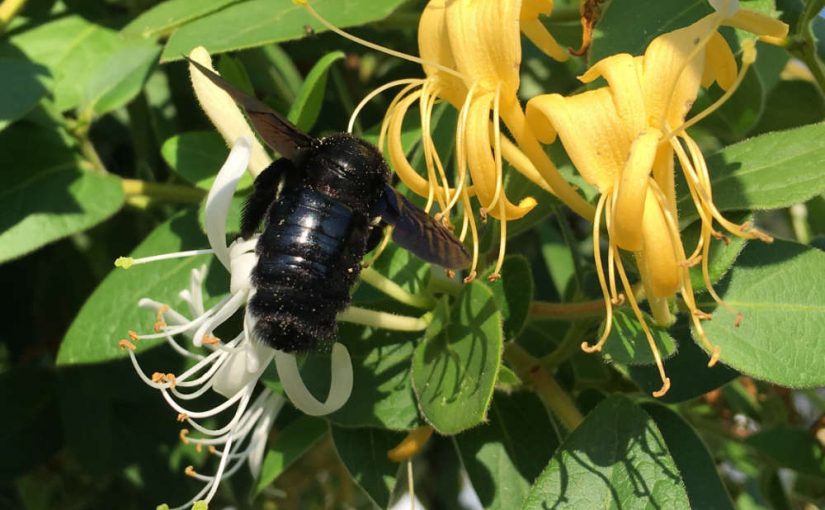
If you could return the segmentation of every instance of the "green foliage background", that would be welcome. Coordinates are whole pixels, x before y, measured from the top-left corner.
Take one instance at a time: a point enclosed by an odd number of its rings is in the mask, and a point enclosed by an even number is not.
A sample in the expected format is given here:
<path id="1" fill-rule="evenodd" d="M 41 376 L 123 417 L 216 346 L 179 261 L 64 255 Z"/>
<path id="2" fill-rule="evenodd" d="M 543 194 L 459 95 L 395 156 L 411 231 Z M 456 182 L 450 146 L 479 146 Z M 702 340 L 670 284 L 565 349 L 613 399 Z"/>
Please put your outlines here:
<path id="1" fill-rule="evenodd" d="M 289 408 L 280 415 L 258 480 L 244 473 L 223 484 L 213 505 L 232 504 L 239 508 L 387 508 L 406 487 L 406 472 L 385 455 L 409 430 L 427 422 L 438 432 L 414 461 L 416 495 L 429 509 L 462 507 L 457 498 L 465 472 L 484 508 L 812 508 L 825 506 L 825 453 L 814 433 L 824 427 L 825 325 L 825 101 L 816 81 L 780 77 L 790 58 L 802 58 L 825 84 L 818 55 L 825 54 L 825 23 L 820 0 L 742 0 L 745 7 L 778 14 L 792 27 L 787 49 L 760 44 L 758 61 L 732 99 L 694 131 L 708 158 L 717 206 L 739 221 L 750 217 L 779 239 L 771 245 L 738 241 L 712 249 L 711 272 L 724 299 L 746 315 L 739 329 L 728 311 L 716 308 L 706 333 L 722 347 L 721 364 L 710 369 L 685 320 L 655 332 L 674 386 L 662 400 L 648 397 L 660 384 L 636 320 L 620 308 L 604 357 L 585 355 L 577 347 L 599 331 L 601 314 L 551 314 L 552 306 L 600 299 L 590 252 L 589 229 L 551 197 L 511 171 L 506 184 L 512 196 L 534 195 L 541 203 L 527 218 L 511 225 L 509 251 L 501 282 L 448 286 L 408 253 L 390 248 L 374 268 L 432 304 L 421 310 L 393 302 L 362 284 L 354 293 L 355 304 L 410 315 L 433 314 L 426 333 L 393 333 L 345 324 L 340 333 L 355 363 L 355 387 L 349 404 L 325 419 L 306 417 Z M 118 271 L 111 264 L 121 254 L 145 255 L 206 246 L 197 211 L 227 150 L 195 103 L 181 55 L 200 44 L 219 55 L 218 70 L 316 135 L 340 131 L 357 101 L 375 87 L 394 79 L 422 75 L 418 66 L 371 52 L 326 32 L 289 0 L 30 0 L 0 33 L 0 306 L 0 509 L 146 508 L 187 500 L 199 487 L 181 473 L 187 464 L 201 465 L 205 458 L 179 442 L 174 413 L 138 380 L 116 342 L 129 330 L 149 331 L 153 317 L 136 309 L 144 295 L 174 303 L 191 270 L 209 259 L 197 257 Z M 546 92 L 574 93 L 581 88 L 574 77 L 599 58 L 622 51 L 639 54 L 655 35 L 686 25 L 710 11 L 705 0 L 608 0 L 588 58 L 555 64 L 524 43 L 522 100 Z M 312 4 L 332 21 L 369 40 L 415 54 L 419 0 L 316 0 Z M 559 0 L 547 26 L 567 46 L 579 46 L 578 4 Z M 359 119 L 357 131 L 373 140 L 391 94 L 373 100 Z M 167 348 L 141 349 L 142 364 L 177 372 L 183 365 Z M 455 113 L 441 107 L 433 124 L 442 153 L 449 153 Z M 327 359 L 313 355 L 302 369 L 311 387 L 324 388 Z M 413 162 L 420 161 L 417 126 L 411 119 L 403 134 Z M 216 269 L 206 281 L 211 299 L 227 291 L 226 278 Z M 687 206 L 681 215 L 686 238 L 699 233 Z M 482 246 L 494 254 L 495 224 L 487 223 Z M 562 153 L 553 153 L 563 172 L 577 180 Z M 563 412 L 565 405 L 585 415 L 581 425 Z M 698 104 L 708 104 L 720 94 L 711 90 Z M 713 309 L 709 295 L 698 295 L 702 307 Z"/>

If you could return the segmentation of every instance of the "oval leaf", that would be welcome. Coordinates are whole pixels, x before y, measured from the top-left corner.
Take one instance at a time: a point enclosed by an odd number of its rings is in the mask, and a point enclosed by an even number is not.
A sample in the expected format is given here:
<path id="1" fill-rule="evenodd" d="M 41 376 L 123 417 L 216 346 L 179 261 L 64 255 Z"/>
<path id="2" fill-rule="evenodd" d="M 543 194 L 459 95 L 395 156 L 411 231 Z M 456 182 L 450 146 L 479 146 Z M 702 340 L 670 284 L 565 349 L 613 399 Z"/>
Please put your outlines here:
<path id="1" fill-rule="evenodd" d="M 655 422 L 640 407 L 623 397 L 610 397 L 599 404 L 586 418 L 583 423 L 570 434 L 533 485 L 527 500 L 522 508 L 526 510 L 553 508 L 621 508 L 625 510 L 651 508 L 691 508 L 680 473 Z"/>
<path id="2" fill-rule="evenodd" d="M 614 309 L 612 327 L 604 348 L 605 355 L 614 362 L 630 365 L 653 365 L 655 361 L 646 336 L 634 313 L 628 308 Z M 662 359 L 666 359 L 672 356 L 676 351 L 678 346 L 666 329 L 655 325 L 651 317 L 643 312 L 646 320 Z"/>
<path id="3" fill-rule="evenodd" d="M 133 36 L 140 36 L 146 38 L 154 38 L 167 34 L 179 26 L 225 7 L 240 0 L 167 0 L 147 10 L 142 13 L 121 30 L 121 34 L 128 37 Z"/>
<path id="4" fill-rule="evenodd" d="M 181 27 L 170 38 L 162 54 L 162 61 L 178 60 L 197 46 L 203 46 L 212 54 L 266 45 L 271 43 L 299 39 L 306 35 L 306 26 L 310 26 L 315 32 L 320 33 L 326 30 L 301 7 L 289 0 L 251 0 L 233 5 Z M 403 0 L 360 0 L 341 2 L 334 0 L 313 0 L 313 7 L 333 24 L 342 28 L 364 24 L 384 18 L 399 6 Z"/>
<path id="5" fill-rule="evenodd" d="M 45 83 L 50 75 L 47 68 L 26 60 L 0 58 L 0 76 L 4 76 L 3 85 L 3 92 L 0 96 L 0 132 L 11 123 L 27 114 L 45 96 L 48 91 Z"/>
<path id="6" fill-rule="evenodd" d="M 484 284 L 476 281 L 465 286 L 448 316 L 436 318 L 426 340 L 415 349 L 412 372 L 413 384 L 421 411 L 436 430 L 443 434 L 455 434 L 484 421 L 497 377 L 502 347 L 502 317 L 495 304 L 492 293 Z"/>
<path id="7" fill-rule="evenodd" d="M 762 210 L 789 206 L 809 199 L 825 191 L 825 181 L 822 177 L 822 169 L 825 164 L 825 144 L 821 143 L 825 136 L 825 122 L 789 130 L 761 135 L 727 147 L 707 159 L 715 204 L 719 210 Z M 692 221 L 698 217 L 684 182 L 679 178 L 677 191 L 679 210 L 684 212 L 681 222 Z"/>
<path id="8" fill-rule="evenodd" d="M 124 195 L 119 178 L 82 170 L 77 157 L 58 132 L 21 122 L 5 131 L 0 139 L 0 164 L 4 170 L 0 175 L 0 262 L 21 256 L 46 244 L 92 227 L 116 213 L 124 204 Z"/>
<path id="9" fill-rule="evenodd" d="M 325 436 L 329 428 L 327 422 L 319 418 L 308 416 L 303 416 L 288 424 L 284 429 L 278 431 L 273 441 L 269 444 L 262 464 L 261 471 L 254 490 L 256 496 L 273 482 L 291 465 Z"/>
<path id="10" fill-rule="evenodd" d="M 792 387 L 809 387 L 825 385 L 825 338 L 821 333 L 825 327 L 825 253 L 817 249 L 785 241 L 777 241 L 772 244 L 750 243 L 743 252 L 733 270 L 717 287 L 722 300 L 745 316 L 738 327 L 736 312 L 720 306 L 713 313 L 713 319 L 703 324 L 709 339 L 721 347 L 721 360 L 737 370 L 761 379 Z M 711 300 L 699 304 L 706 309 L 715 305 Z"/>
<path id="11" fill-rule="evenodd" d="M 520 507 L 528 493 L 531 484 L 546 464 L 559 443 L 555 434 L 546 409 L 535 395 L 527 392 L 520 392 L 509 395 L 498 393 L 491 403 L 489 422 L 469 430 L 455 437 L 455 442 L 464 467 L 483 507 L 488 510 L 508 510 Z"/>

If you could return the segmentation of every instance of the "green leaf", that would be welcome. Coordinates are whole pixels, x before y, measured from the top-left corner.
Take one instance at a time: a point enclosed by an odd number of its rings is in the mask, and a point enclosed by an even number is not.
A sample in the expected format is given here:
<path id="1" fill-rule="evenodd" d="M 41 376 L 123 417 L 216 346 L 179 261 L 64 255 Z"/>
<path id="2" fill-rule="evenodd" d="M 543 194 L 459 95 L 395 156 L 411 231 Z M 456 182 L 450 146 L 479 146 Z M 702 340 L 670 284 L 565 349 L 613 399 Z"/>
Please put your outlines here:
<path id="1" fill-rule="evenodd" d="M 360 428 L 356 429 L 332 427 L 332 438 L 339 456 L 352 478 L 366 493 L 372 502 L 380 508 L 388 508 L 394 487 L 397 481 L 400 465 L 389 460 L 386 453 L 398 444 L 404 438 L 406 434 L 384 430 L 369 428 Z"/>
<path id="2" fill-rule="evenodd" d="M 493 298 L 504 319 L 504 326 L 503 330 L 505 339 L 514 339 L 521 333 L 527 320 L 530 304 L 533 298 L 533 278 L 527 259 L 519 255 L 510 255 L 505 258 L 501 272 L 502 278 L 495 282 L 490 282 L 486 284 L 493 292 Z M 482 275 L 482 279 L 486 279 L 492 272 L 492 267 Z"/>
<path id="3" fill-rule="evenodd" d="M 546 468 L 536 480 L 524 505 L 524 510 L 551 508 L 620 508 L 624 510 L 651 508 L 690 508 L 690 502 L 678 469 L 655 422 L 639 407 L 624 397 L 612 396 L 601 402 L 569 436 L 557 451 Z"/>
<path id="4" fill-rule="evenodd" d="M 0 165 L 4 170 L 0 174 L 0 262 L 21 256 L 54 241 L 87 229 L 107 219 L 121 208 L 125 200 L 119 178 L 83 171 L 74 153 L 57 129 L 47 130 L 28 123 L 19 123 L 5 131 L 0 139 Z"/>
<path id="5" fill-rule="evenodd" d="M 176 60 L 187 54 L 196 46 L 204 46 L 212 54 L 266 45 L 271 43 L 299 39 L 305 36 L 307 24 L 317 33 L 327 30 L 300 7 L 289 0 L 249 0 L 231 6 L 181 27 L 171 36 L 162 54 L 162 62 Z M 401 4 L 403 0 L 361 0 L 342 2 L 331 0 L 314 0 L 311 6 L 337 27 L 343 28 L 365 24 L 386 17 Z"/>
<path id="6" fill-rule="evenodd" d="M 289 424 L 275 435 L 275 439 L 269 444 L 262 464 L 261 471 L 255 486 L 254 495 L 259 494 L 273 482 L 291 465 L 302 456 L 325 436 L 329 428 L 327 422 L 319 418 L 303 416 Z"/>
<path id="7" fill-rule="evenodd" d="M 604 354 L 611 360 L 617 363 L 629 365 L 653 365 L 655 361 L 646 336 L 633 311 L 627 308 L 616 308 L 613 313 L 613 324 L 603 350 Z M 655 325 L 651 317 L 643 312 L 649 328 L 655 341 L 662 359 L 666 359 L 674 355 L 678 346 L 675 341 L 668 333 L 667 329 Z"/>
<path id="8" fill-rule="evenodd" d="M 656 400 L 667 403 L 676 403 L 695 398 L 724 385 L 736 378 L 740 374 L 722 363 L 718 363 L 713 367 L 707 367 L 709 358 L 707 353 L 692 341 L 689 322 L 688 318 L 683 316 L 669 330 L 670 335 L 675 339 L 679 346 L 679 350 L 670 359 L 664 360 L 664 368 L 672 384 L 668 393 Z M 631 377 L 645 393 L 649 394 L 661 388 L 662 383 L 657 368 L 651 365 L 630 365 L 628 370 Z"/>
<path id="9" fill-rule="evenodd" d="M 121 34 L 128 37 L 137 36 L 148 38 L 156 38 L 168 34 L 176 28 L 184 24 L 237 2 L 239 0 L 167 0 L 142 13 L 121 30 Z"/>
<path id="10" fill-rule="evenodd" d="M 591 64 L 611 55 L 624 52 L 634 55 L 642 55 L 648 44 L 657 36 L 689 25 L 713 11 L 705 0 L 662 0 L 646 3 L 642 10 L 636 0 L 613 0 L 605 10 L 595 27 L 589 57 Z"/>
<path id="11" fill-rule="evenodd" d="M 175 173 L 186 181 L 204 190 L 210 189 L 219 170 L 228 156 L 228 150 L 224 141 L 218 133 L 211 131 L 195 131 L 185 132 L 167 139 L 162 145 L 161 152 L 164 160 Z M 241 178 L 237 189 L 242 190 L 250 187 L 253 182 L 252 176 L 247 173 Z"/>
<path id="12" fill-rule="evenodd" d="M 328 73 L 333 63 L 344 58 L 345 54 L 340 51 L 335 51 L 325 55 L 315 64 L 306 77 L 288 114 L 288 119 L 294 123 L 301 130 L 309 132 L 317 120 L 319 116 L 325 93 Z"/>
<path id="13" fill-rule="evenodd" d="M 183 303 L 177 293 L 188 287 L 191 270 L 208 263 L 210 271 L 205 286 L 205 299 L 225 293 L 228 288 L 228 277 L 216 259 L 206 256 L 188 257 L 135 266 L 127 270 L 116 268 L 107 276 L 85 303 L 69 328 L 58 352 L 57 365 L 66 365 L 100 362 L 127 357 L 117 345 L 119 339 L 125 337 L 128 331 L 151 332 L 155 315 L 150 311 L 139 309 L 137 303 L 141 298 L 148 297 L 166 303 L 187 315 L 186 308 L 179 308 Z M 199 228 L 194 210 L 188 210 L 156 228 L 130 255 L 135 258 L 172 252 L 209 247 L 207 241 Z M 142 342 L 140 350 L 164 343 Z"/>
<path id="14" fill-rule="evenodd" d="M 48 91 L 47 84 L 49 73 L 45 67 L 29 61 L 20 59 L 0 58 L 0 76 L 3 76 L 3 93 L 0 97 L 0 131 L 32 110 Z"/>
<path id="15" fill-rule="evenodd" d="M 810 82 L 799 80 L 780 80 L 767 98 L 765 110 L 759 122 L 750 134 L 754 135 L 793 128 L 819 122 L 825 119 L 825 100 L 816 85 Z"/>
<path id="16" fill-rule="evenodd" d="M 94 111 L 97 115 L 102 115 L 125 105 L 137 96 L 148 78 L 156 63 L 161 48 L 152 43 L 141 40 L 125 45 L 112 53 L 91 71 L 84 94 L 82 108 L 88 111 Z"/>
<path id="17" fill-rule="evenodd" d="M 708 271 L 711 283 L 717 283 L 731 267 L 745 246 L 748 241 L 738 236 L 728 235 L 726 241 L 711 239 L 711 244 L 708 263 Z M 681 232 L 682 243 L 686 250 L 692 252 L 698 241 L 701 229 L 701 221 L 695 221 Z M 705 289 L 706 287 L 702 273 L 702 264 L 695 265 L 689 269 L 692 288 L 697 292 Z M 752 215 L 745 213 L 733 213 L 727 215 L 727 219 L 737 224 L 741 224 L 753 220 Z"/>
<path id="18" fill-rule="evenodd" d="M 474 281 L 463 289 L 448 316 L 440 307 L 435 310 L 437 315 L 428 331 L 426 340 L 416 347 L 413 360 L 412 379 L 420 409 L 429 423 L 441 434 L 455 434 L 480 423 L 485 420 L 500 364 L 502 345 L 502 315 L 496 308 L 492 293 L 484 284 Z"/>
<path id="19" fill-rule="evenodd" d="M 498 393 L 491 403 L 489 421 L 454 437 L 458 452 L 472 484 L 484 508 L 490 510 L 500 509 L 505 510 L 519 508 L 527 495 L 531 484 L 544 467 L 559 443 L 545 408 L 534 394 L 527 392 L 519 392 L 509 395 Z"/>
<path id="20" fill-rule="evenodd" d="M 48 67 L 55 80 L 53 91 L 56 108 L 61 111 L 73 108 L 81 102 L 87 84 L 93 71 L 110 55 L 122 46 L 123 42 L 116 32 L 100 25 L 92 23 L 77 15 L 71 15 L 57 19 L 11 37 L 10 42 L 21 50 L 33 61 Z"/>
<path id="21" fill-rule="evenodd" d="M 825 253 L 817 249 L 790 242 L 778 240 L 772 244 L 752 242 L 746 247 L 732 271 L 717 287 L 720 295 L 729 307 L 718 307 L 713 313 L 713 320 L 704 323 L 704 328 L 711 341 L 721 347 L 721 360 L 737 370 L 761 379 L 792 387 L 809 387 L 825 385 L 825 338 L 820 334 L 825 328 L 825 275 L 820 269 L 825 267 Z M 716 303 L 705 298 L 698 306 L 708 309 Z M 744 315 L 738 328 L 737 311 Z"/>
<path id="22" fill-rule="evenodd" d="M 825 136 L 825 122 L 789 130 L 765 134 L 730 146 L 707 158 L 713 193 L 714 204 L 720 211 L 739 210 L 760 210 L 784 207 L 807 200 L 825 191 L 825 182 L 820 171 L 825 163 L 825 144 L 819 143 Z M 679 210 L 683 213 L 680 219 L 684 224 L 698 217 L 690 198 L 690 194 L 682 181 L 677 193 Z"/>
<path id="23" fill-rule="evenodd" d="M 650 403 L 643 405 L 643 409 L 654 420 L 681 475 L 690 501 L 690 508 L 719 510 L 726 509 L 734 510 L 733 503 L 718 474 L 715 462 L 699 435 L 680 415 L 666 407 L 658 404 Z"/>
<path id="24" fill-rule="evenodd" d="M 343 407 L 328 417 L 331 422 L 346 427 L 371 427 L 395 430 L 409 430 L 420 424 L 410 378 L 410 360 L 420 333 L 402 333 L 364 327 L 346 323 L 339 323 L 339 340 L 348 347 L 353 364 L 354 374 L 354 384 L 351 397 Z M 329 392 L 329 355 L 309 355 L 301 370 L 304 381 L 313 393 L 321 398 Z"/>
<path id="25" fill-rule="evenodd" d="M 807 430 L 797 427 L 781 426 L 775 428 L 761 431 L 747 438 L 746 443 L 754 448 L 774 463 L 780 466 L 792 469 L 800 473 L 820 477 L 825 477 L 825 453 L 815 437 Z"/>

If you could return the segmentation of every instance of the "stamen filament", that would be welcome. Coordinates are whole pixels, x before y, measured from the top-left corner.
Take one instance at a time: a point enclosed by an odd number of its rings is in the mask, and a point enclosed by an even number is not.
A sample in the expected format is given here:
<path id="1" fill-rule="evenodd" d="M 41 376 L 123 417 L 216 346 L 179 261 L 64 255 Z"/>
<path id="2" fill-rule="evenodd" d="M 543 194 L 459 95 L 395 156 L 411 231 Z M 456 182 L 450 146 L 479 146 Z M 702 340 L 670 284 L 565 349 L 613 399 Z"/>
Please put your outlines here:
<path id="1" fill-rule="evenodd" d="M 124 269 L 128 269 L 133 266 L 153 262 L 178 258 L 182 258 L 200 255 L 213 254 L 215 250 L 209 249 L 202 249 L 198 250 L 192 250 L 177 252 L 163 254 L 145 257 L 135 259 L 131 257 L 118 257 L 114 263 L 115 266 Z"/>

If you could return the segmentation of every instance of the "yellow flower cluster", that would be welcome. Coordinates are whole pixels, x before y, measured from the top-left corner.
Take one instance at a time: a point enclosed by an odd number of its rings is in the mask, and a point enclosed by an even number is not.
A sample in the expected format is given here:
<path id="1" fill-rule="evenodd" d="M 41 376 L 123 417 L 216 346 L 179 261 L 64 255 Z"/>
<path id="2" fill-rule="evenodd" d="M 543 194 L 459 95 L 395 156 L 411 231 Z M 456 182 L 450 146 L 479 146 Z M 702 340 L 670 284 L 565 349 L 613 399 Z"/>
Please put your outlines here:
<path id="1" fill-rule="evenodd" d="M 770 241 L 770 237 L 746 225 L 735 225 L 724 218 L 714 205 L 708 169 L 698 145 L 685 130 L 717 109 L 737 88 L 756 55 L 755 40 L 743 41 L 741 67 L 718 28 L 731 25 L 767 40 L 782 40 L 787 34 L 787 24 L 739 6 L 738 0 L 708 0 L 714 11 L 691 25 L 654 38 L 642 56 L 618 53 L 593 64 L 579 79 L 586 84 L 602 78 L 607 84 L 567 97 L 555 93 L 533 97 L 523 110 L 517 96 L 520 83 L 521 43 L 522 34 L 552 59 L 565 60 L 568 56 L 538 18 L 552 12 L 553 0 L 430 0 L 419 23 L 419 58 L 399 55 L 422 64 L 426 78 L 394 81 L 368 95 L 355 113 L 376 94 L 396 85 L 403 87 L 390 104 L 381 129 L 380 146 L 403 182 L 415 193 L 427 199 L 427 209 L 437 204 L 440 216 L 449 223 L 452 209 L 462 207 L 460 235 L 462 241 L 470 231 L 474 252 L 472 279 L 478 258 L 478 237 L 471 198 L 476 197 L 482 219 L 488 214 L 501 221 L 499 255 L 492 277 L 497 279 L 505 251 L 507 222 L 524 217 L 537 204 L 534 197 L 518 197 L 515 203 L 504 193 L 503 160 L 543 189 L 557 196 L 580 216 L 593 221 L 593 251 L 607 313 L 604 331 L 596 343 L 581 346 L 588 352 L 599 351 L 610 333 L 613 306 L 627 299 L 645 332 L 664 384 L 654 395 L 663 395 L 671 385 L 636 297 L 645 295 L 656 324 L 672 324 L 671 301 L 678 292 L 689 311 L 696 331 L 711 355 L 709 366 L 717 361 L 720 350 L 705 337 L 700 321 L 710 317 L 698 308 L 687 271 L 700 262 L 707 289 L 716 301 L 725 306 L 712 287 L 708 270 L 708 253 L 711 237 L 724 238 L 724 234 L 714 229 L 714 221 L 732 235 Z M 454 179 L 451 183 L 430 132 L 433 106 L 442 99 L 457 109 Z M 701 222 L 701 233 L 697 246 L 686 252 L 679 233 L 674 161 L 678 161 Z M 558 172 L 543 145 L 560 141 L 580 175 L 600 192 L 596 207 L 588 203 Z M 401 141 L 402 122 L 416 102 L 419 108 L 426 173 L 421 175 L 407 160 Z M 700 91 L 716 83 L 726 93 L 707 109 L 686 119 Z M 641 276 L 641 289 L 633 289 L 619 250 L 632 253 Z M 600 250 L 601 226 L 606 228 L 608 245 L 606 268 Z"/>

